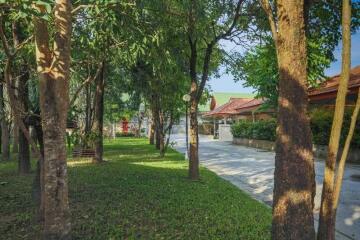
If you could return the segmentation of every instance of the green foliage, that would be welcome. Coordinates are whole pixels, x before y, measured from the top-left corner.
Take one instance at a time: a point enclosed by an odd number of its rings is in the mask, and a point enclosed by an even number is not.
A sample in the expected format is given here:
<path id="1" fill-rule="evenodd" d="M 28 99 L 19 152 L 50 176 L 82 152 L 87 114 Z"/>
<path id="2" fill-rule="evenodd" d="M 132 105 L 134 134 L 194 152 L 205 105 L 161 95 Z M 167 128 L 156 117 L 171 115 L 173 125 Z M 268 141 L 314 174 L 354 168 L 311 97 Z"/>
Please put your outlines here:
<path id="1" fill-rule="evenodd" d="M 105 148 L 104 158 L 108 160 L 105 164 L 95 166 L 88 160 L 68 159 L 69 199 L 71 208 L 72 234 L 72 239 L 235 239 L 258 240 L 270 238 L 271 220 L 271 209 L 255 200 L 231 184 L 205 168 L 201 168 L 201 181 L 195 182 L 187 180 L 187 162 L 183 160 L 183 155 L 170 149 L 168 155 L 160 159 L 156 150 L 143 139 L 120 138 L 106 143 Z M 31 199 L 32 184 L 34 173 L 24 176 L 18 176 L 16 162 L 0 162 L 0 177 L 6 177 L 6 183 L 1 186 L 0 207 L 0 234 L 3 239 L 40 239 L 40 227 L 35 220 L 36 208 Z"/>
<path id="2" fill-rule="evenodd" d="M 307 46 L 308 82 L 309 86 L 314 87 L 326 79 L 324 72 L 335 59 L 333 53 L 335 48 L 341 39 L 341 1 L 330 2 L 326 1 L 314 1 L 309 12 L 309 20 L 307 28 Z M 232 65 L 231 70 L 236 80 L 241 80 L 245 81 L 244 86 L 251 87 L 255 89 L 258 98 L 266 98 L 268 107 L 276 107 L 278 95 L 278 79 L 279 77 L 276 52 L 274 44 L 271 38 L 266 35 L 261 39 L 260 44 L 256 44 L 242 55 L 238 54 L 234 54 L 235 61 L 229 61 Z M 352 2 L 353 17 L 352 22 L 352 32 L 356 31 L 360 25 L 359 17 L 360 13 L 360 2 Z"/>
<path id="3" fill-rule="evenodd" d="M 311 127 L 313 135 L 313 143 L 321 145 L 328 145 L 330 137 L 331 130 L 334 112 L 333 109 L 315 109 L 310 112 L 311 120 Z M 343 125 L 341 133 L 340 141 L 340 145 L 343 146 L 344 144 L 349 130 L 353 108 L 347 108 L 345 112 Z M 360 148 L 360 134 L 354 134 L 351 144 L 352 147 Z M 358 132 L 360 129 L 360 116 L 357 121 L 357 124 L 354 132 Z"/>
<path id="4" fill-rule="evenodd" d="M 234 137 L 243 138 L 274 141 L 276 138 L 276 120 L 267 120 L 265 121 L 259 121 L 255 122 L 247 121 L 241 121 L 232 125 L 231 130 Z M 328 109 L 316 108 L 311 111 L 310 116 L 310 123 L 313 136 L 313 143 L 320 145 L 328 145 L 330 136 L 333 118 L 334 111 L 332 109 Z M 343 124 L 340 141 L 341 146 L 344 145 L 346 138 L 350 125 L 353 108 L 347 108 L 345 112 L 344 122 Z M 356 148 L 360 147 L 360 134 L 355 134 L 352 140 L 351 146 Z M 356 126 L 355 132 L 360 131 L 360 116 Z"/>
<path id="5" fill-rule="evenodd" d="M 276 121 L 274 120 L 266 120 L 253 122 L 244 120 L 242 120 L 237 123 L 233 124 L 231 127 L 231 131 L 234 137 L 243 138 L 248 138 L 252 139 L 265 140 L 274 141 L 276 137 Z"/>
<path id="6" fill-rule="evenodd" d="M 135 134 L 131 132 L 126 133 L 120 132 L 116 132 L 115 134 L 116 138 L 123 137 L 135 137 Z"/>

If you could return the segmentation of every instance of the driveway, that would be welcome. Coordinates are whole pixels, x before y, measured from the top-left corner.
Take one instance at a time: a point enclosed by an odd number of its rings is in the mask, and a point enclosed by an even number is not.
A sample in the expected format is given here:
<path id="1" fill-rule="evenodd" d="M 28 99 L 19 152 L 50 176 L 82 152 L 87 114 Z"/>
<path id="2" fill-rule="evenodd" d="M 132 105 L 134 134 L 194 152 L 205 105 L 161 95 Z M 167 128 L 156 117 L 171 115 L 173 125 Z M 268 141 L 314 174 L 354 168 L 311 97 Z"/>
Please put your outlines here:
<path id="1" fill-rule="evenodd" d="M 231 144 L 231 142 L 222 142 L 217 140 L 213 140 L 208 136 L 199 136 L 200 142 L 199 151 L 200 163 L 221 177 L 229 181 L 258 200 L 270 206 L 272 202 L 274 163 L 275 154 L 272 152 L 241 146 Z M 336 239 L 355 239 L 360 240 L 360 166 L 347 164 L 337 216 L 336 229 L 337 227 L 337 234 Z M 319 212 L 323 176 L 324 170 L 324 162 L 317 159 L 315 163 L 316 171 L 317 192 L 315 200 L 315 208 L 314 212 L 316 219 L 316 226 Z M 185 153 L 185 135 L 174 135 L 171 141 L 175 143 L 174 148 L 180 152 Z"/>

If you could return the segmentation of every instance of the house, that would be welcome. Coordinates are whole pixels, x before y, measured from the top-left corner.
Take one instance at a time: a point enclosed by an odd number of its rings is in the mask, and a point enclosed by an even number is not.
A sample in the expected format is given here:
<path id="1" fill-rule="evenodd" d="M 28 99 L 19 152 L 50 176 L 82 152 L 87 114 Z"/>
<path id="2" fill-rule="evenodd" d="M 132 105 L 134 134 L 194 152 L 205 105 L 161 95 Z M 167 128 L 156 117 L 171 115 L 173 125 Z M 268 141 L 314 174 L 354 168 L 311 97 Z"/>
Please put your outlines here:
<path id="1" fill-rule="evenodd" d="M 316 88 L 310 88 L 308 92 L 309 99 L 311 107 L 320 107 L 318 106 L 327 107 L 334 107 L 337 93 L 341 76 L 339 74 L 330 78 L 321 84 Z M 348 85 L 348 90 L 346 102 L 347 106 L 352 106 L 355 104 L 360 84 L 360 65 L 359 65 L 351 69 L 350 73 L 350 77 Z"/>
<path id="2" fill-rule="evenodd" d="M 205 120 L 212 121 L 214 130 L 213 133 L 215 138 L 219 137 L 219 139 L 224 140 L 232 140 L 232 136 L 229 124 L 239 120 L 251 120 L 251 121 L 268 119 L 273 117 L 273 110 L 261 110 L 260 106 L 264 103 L 264 99 L 244 98 L 231 98 L 228 102 L 202 115 L 202 118 Z"/>

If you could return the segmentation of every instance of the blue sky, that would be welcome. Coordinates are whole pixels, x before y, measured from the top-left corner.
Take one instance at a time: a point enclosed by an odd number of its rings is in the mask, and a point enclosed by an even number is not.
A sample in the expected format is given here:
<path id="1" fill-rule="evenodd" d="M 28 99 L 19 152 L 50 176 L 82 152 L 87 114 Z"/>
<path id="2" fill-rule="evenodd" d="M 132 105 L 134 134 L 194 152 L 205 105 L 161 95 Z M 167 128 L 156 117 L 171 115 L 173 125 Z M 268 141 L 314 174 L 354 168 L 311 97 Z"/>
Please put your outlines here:
<path id="1" fill-rule="evenodd" d="M 209 84 L 213 92 L 230 92 L 235 93 L 233 92 L 246 93 L 252 93 L 254 90 L 251 88 L 246 88 L 242 86 L 243 82 L 234 82 L 232 76 L 227 74 L 223 74 L 219 79 L 214 78 L 210 79 Z M 360 64 L 360 32 L 355 33 L 357 34 L 352 35 L 352 49 L 351 53 L 352 63 L 352 68 Z M 335 54 L 336 61 L 331 64 L 330 68 L 326 69 L 325 74 L 329 76 L 335 75 L 340 73 L 341 67 L 341 44 L 339 44 L 334 51 L 334 56 Z M 223 47 L 228 50 L 236 50 L 241 52 L 242 50 L 232 45 L 232 46 L 227 43 L 223 43 Z"/>

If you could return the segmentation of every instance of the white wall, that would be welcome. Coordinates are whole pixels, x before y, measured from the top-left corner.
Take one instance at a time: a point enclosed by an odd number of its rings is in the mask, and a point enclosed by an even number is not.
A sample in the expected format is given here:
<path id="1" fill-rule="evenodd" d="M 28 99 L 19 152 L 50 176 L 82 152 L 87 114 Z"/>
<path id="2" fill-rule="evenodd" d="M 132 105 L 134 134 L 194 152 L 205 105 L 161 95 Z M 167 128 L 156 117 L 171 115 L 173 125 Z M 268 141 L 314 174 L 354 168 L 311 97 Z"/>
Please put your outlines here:
<path id="1" fill-rule="evenodd" d="M 219 140 L 222 141 L 232 141 L 233 139 L 233 137 L 231 131 L 231 125 L 226 125 L 220 124 L 219 127 Z"/>

